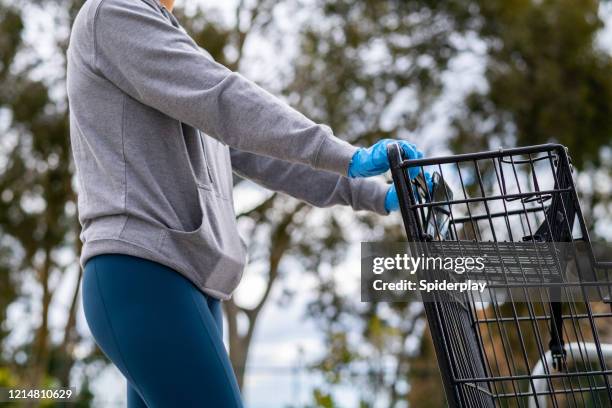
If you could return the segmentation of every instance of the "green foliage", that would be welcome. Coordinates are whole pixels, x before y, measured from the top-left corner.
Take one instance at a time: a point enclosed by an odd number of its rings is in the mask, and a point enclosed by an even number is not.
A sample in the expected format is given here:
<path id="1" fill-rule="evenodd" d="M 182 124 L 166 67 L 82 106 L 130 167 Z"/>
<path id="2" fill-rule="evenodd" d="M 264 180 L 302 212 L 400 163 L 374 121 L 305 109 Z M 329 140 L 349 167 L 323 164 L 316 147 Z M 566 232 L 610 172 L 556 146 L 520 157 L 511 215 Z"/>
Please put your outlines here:
<path id="1" fill-rule="evenodd" d="M 425 406 L 433 408 L 443 408 L 447 406 L 443 385 L 438 366 L 434 348 L 429 330 L 426 330 L 422 336 L 418 352 L 409 358 L 409 365 L 408 380 L 410 384 L 411 390 L 407 397 L 407 399 L 411 407 L 420 407 Z"/>
<path id="2" fill-rule="evenodd" d="M 603 24 L 598 15 L 599 2 L 594 0 L 577 1 L 569 0 L 543 1 L 479 1 L 478 31 L 488 47 L 486 76 L 488 88 L 485 92 L 472 94 L 466 102 L 466 114 L 456 122 L 459 132 L 454 144 L 457 149 L 466 150 L 472 147 L 475 139 L 480 139 L 484 145 L 493 138 L 508 145 L 525 145 L 552 142 L 557 142 L 568 146 L 575 164 L 580 168 L 601 165 L 600 151 L 603 146 L 611 146 L 612 136 L 612 56 L 596 46 L 596 37 Z"/>
<path id="3" fill-rule="evenodd" d="M 464 29 L 468 15 L 455 1 L 443 2 L 413 1 L 318 1 L 321 13 L 314 14 L 312 21 L 302 27 L 300 53 L 294 61 L 295 77 L 286 90 L 291 102 L 309 116 L 332 127 L 337 135 L 354 142 L 366 145 L 382 137 L 403 137 L 418 143 L 418 132 L 426 123 L 427 115 L 443 89 L 442 76 L 449 62 L 458 53 L 451 36 Z M 379 406 L 382 400 L 391 408 L 406 400 L 408 369 L 407 338 L 416 335 L 414 323 L 421 318 L 410 311 L 409 305 L 359 304 L 358 300 L 339 294 L 333 278 L 320 274 L 319 297 L 310 305 L 309 313 L 319 324 L 324 335 L 327 352 L 314 367 L 323 373 L 329 384 L 347 384 L 360 395 L 364 406 Z M 402 236 L 399 228 L 385 231 L 387 240 Z M 396 113 L 392 120 L 382 120 L 391 109 Z M 381 221 L 371 221 L 363 216 L 364 224 L 373 226 Z M 342 240 L 351 234 L 347 232 L 338 238 Z"/>
<path id="4" fill-rule="evenodd" d="M 5 368 L 0 368 L 0 387 L 8 388 L 17 386 L 17 381 L 12 374 L 9 369 L 4 367 Z"/>
<path id="5" fill-rule="evenodd" d="M 299 109 L 318 121 L 329 124 L 340 137 L 368 145 L 382 137 L 395 137 L 399 134 L 414 140 L 414 132 L 422 125 L 423 113 L 427 111 L 441 90 L 440 75 L 456 52 L 450 36 L 459 26 L 449 13 L 455 2 L 391 1 L 319 1 L 320 12 L 313 13 L 313 19 L 302 28 L 300 53 L 294 61 L 295 76 L 286 91 Z M 408 107 L 404 107 L 398 118 L 384 127 L 381 123 L 382 116 L 400 92 L 409 90 L 415 94 Z"/>
<path id="6" fill-rule="evenodd" d="M 7 368 L 0 367 L 0 387 L 5 388 L 9 388 L 18 386 L 18 382 L 9 369 Z M 11 403 L 6 402 L 1 405 L 7 408 L 16 407 L 19 405 L 15 402 Z"/>
<path id="7" fill-rule="evenodd" d="M 30 58 L 31 64 L 17 63 L 33 51 L 30 44 L 23 41 L 24 20 L 24 8 L 15 8 L 0 3 L 0 107 L 3 133 L 0 148 L 0 244 L 0 316 L 4 330 L 9 329 L 5 323 L 7 306 L 14 302 L 26 300 L 23 283 L 28 280 L 36 282 L 42 295 L 39 299 L 43 313 L 23 321 L 24 327 L 29 329 L 27 340 L 10 353 L 5 351 L 0 361 L 12 369 L 11 374 L 19 385 L 34 385 L 47 383 L 67 385 L 74 358 L 68 351 L 73 342 L 79 339 L 74 334 L 74 324 L 67 325 L 64 342 L 54 352 L 69 362 L 67 370 L 54 370 L 50 357 L 49 321 L 48 315 L 55 284 L 66 273 L 66 266 L 59 263 L 56 252 L 71 246 L 79 247 L 75 240 L 79 230 L 76 214 L 75 194 L 71 183 L 73 174 L 68 133 L 68 115 L 65 99 L 51 96 L 54 85 L 50 77 L 43 80 L 34 79 L 33 71 L 41 67 L 42 61 Z M 62 53 L 66 43 L 63 38 L 57 38 L 57 51 Z M 64 4 L 65 10 L 70 10 L 79 1 Z M 24 353 L 28 357 L 24 363 L 17 356 Z M 47 2 L 37 2 L 36 6 L 44 7 Z M 7 334 L 3 331 L 0 335 L 1 342 Z M 68 19 L 57 23 L 70 24 Z M 30 327 L 37 321 L 38 326 Z"/>
<path id="8" fill-rule="evenodd" d="M 217 61 L 225 65 L 231 64 L 226 54 L 227 48 L 231 41 L 233 32 L 231 27 L 227 27 L 220 23 L 221 20 L 219 15 L 213 12 L 209 13 L 205 12 L 200 8 L 197 9 L 194 15 L 186 15 L 183 9 L 179 8 L 173 12 L 181 23 L 190 34 L 197 44 L 206 49 L 213 57 Z"/>
<path id="9" fill-rule="evenodd" d="M 329 394 L 324 392 L 317 388 L 313 390 L 314 407 L 319 408 L 335 408 L 338 406 L 334 402 L 333 397 Z"/>
<path id="10" fill-rule="evenodd" d="M 429 108 L 441 92 L 440 75 L 446 71 L 448 62 L 463 51 L 456 48 L 451 36 L 473 34 L 487 46 L 482 56 L 486 66 L 484 90 L 467 95 L 461 114 L 453 118 L 454 134 L 450 135 L 451 151 L 472 152 L 503 145 L 509 146 L 556 142 L 568 146 L 575 165 L 582 170 L 611 165 L 601 160 L 601 149 L 612 145 L 612 57 L 597 47 L 596 37 L 602 26 L 596 1 L 547 0 L 541 1 L 465 1 L 453 2 L 319 1 L 325 22 L 304 28 L 301 54 L 296 61 L 296 81 L 290 86 L 301 109 L 325 123 L 350 140 L 370 142 L 379 137 L 417 134 Z M 330 382 L 356 384 L 354 367 L 365 362 L 373 374 L 357 387 L 363 390 L 388 390 L 388 407 L 407 399 L 414 406 L 446 406 L 431 342 L 426 336 L 416 354 L 407 353 L 403 339 L 418 336 L 410 322 L 423 317 L 409 314 L 406 305 L 393 305 L 390 311 L 375 304 L 359 305 L 338 294 L 334 285 L 324 280 L 319 289 L 323 295 L 309 310 L 321 323 L 330 353 L 322 358 L 318 368 L 325 370 Z M 416 108 L 409 110 L 389 127 L 381 127 L 381 117 L 399 91 L 406 88 L 414 90 Z M 354 334 L 361 327 L 358 338 L 344 342 L 340 354 L 336 345 L 343 329 Z M 394 362 L 396 369 L 390 372 L 377 364 L 382 355 Z M 411 385 L 408 396 L 393 388 L 406 377 Z M 377 47 L 382 63 L 364 57 L 373 45 Z M 604 204 L 610 202 L 609 194 L 599 198 Z M 396 42 L 404 33 L 409 40 Z M 391 380 L 380 383 L 384 373 Z M 349 354 L 351 359 L 338 358 Z"/>
<path id="11" fill-rule="evenodd" d="M 15 55 L 22 42 L 21 37 L 22 30 L 24 28 L 20 13 L 13 8 L 7 7 L 2 7 L 0 10 L 0 32 L 3 34 L 0 38 L 0 77 L 6 77 L 8 71 Z"/>

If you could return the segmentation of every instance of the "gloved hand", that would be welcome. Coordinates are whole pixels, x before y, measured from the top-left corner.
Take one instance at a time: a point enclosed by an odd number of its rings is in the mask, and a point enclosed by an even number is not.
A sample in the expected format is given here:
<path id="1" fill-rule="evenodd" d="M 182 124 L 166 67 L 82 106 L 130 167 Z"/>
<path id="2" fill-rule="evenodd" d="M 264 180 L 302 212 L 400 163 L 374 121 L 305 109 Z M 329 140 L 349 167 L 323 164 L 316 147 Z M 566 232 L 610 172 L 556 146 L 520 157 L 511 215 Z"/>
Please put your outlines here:
<path id="1" fill-rule="evenodd" d="M 385 209 L 387 212 L 391 212 L 398 211 L 399 209 L 399 201 L 396 189 L 394 184 L 392 184 L 388 190 L 386 195 L 385 198 Z"/>
<path id="2" fill-rule="evenodd" d="M 399 210 L 399 201 L 396 189 L 393 183 L 388 190 L 385 199 L 385 209 L 387 212 L 391 212 Z M 433 187 L 433 183 L 431 174 L 425 171 L 424 174 L 425 179 L 429 193 L 432 194 Z"/>
<path id="3" fill-rule="evenodd" d="M 354 155 L 349 165 L 348 174 L 350 178 L 363 177 L 368 177 L 378 175 L 384 173 L 389 170 L 389 165 L 387 151 L 387 144 L 398 142 L 403 150 L 408 159 L 417 159 L 423 157 L 423 153 L 418 150 L 414 144 L 402 140 L 382 139 L 372 146 L 368 148 L 360 148 Z M 418 175 L 418 168 L 410 168 L 410 177 L 413 178 Z"/>

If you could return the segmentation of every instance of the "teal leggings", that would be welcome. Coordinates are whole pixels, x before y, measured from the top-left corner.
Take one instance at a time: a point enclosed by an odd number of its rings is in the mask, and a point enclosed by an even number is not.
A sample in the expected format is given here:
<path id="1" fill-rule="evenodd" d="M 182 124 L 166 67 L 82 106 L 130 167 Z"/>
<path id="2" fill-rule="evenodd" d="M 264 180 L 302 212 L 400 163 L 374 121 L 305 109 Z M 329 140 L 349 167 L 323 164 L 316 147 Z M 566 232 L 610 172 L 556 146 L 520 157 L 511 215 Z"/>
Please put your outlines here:
<path id="1" fill-rule="evenodd" d="M 199 407 L 203 408 L 232 407 L 242 407 L 241 397 L 229 359 L 222 340 L 222 314 L 220 302 L 203 294 L 190 282 L 174 270 L 154 262 L 126 255 L 109 254 L 92 257 L 85 266 L 82 291 L 85 316 L 96 342 L 105 354 L 119 369 L 127 379 L 128 408 L 145 407 Z"/>

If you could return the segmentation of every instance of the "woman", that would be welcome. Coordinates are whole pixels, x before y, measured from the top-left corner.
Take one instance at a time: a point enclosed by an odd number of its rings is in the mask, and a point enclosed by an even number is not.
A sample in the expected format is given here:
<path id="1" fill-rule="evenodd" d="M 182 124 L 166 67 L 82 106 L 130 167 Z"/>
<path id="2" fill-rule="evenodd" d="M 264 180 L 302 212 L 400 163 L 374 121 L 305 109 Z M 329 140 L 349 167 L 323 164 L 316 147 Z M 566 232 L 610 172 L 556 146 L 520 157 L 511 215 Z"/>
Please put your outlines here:
<path id="1" fill-rule="evenodd" d="M 246 251 L 236 229 L 232 195 L 232 171 L 271 189 L 286 193 L 320 207 L 342 204 L 383 214 L 399 208 L 394 188 L 365 177 L 387 172 L 386 139 L 367 149 L 358 149 L 336 138 L 328 127 L 315 124 L 254 84 L 218 64 L 195 44 L 172 15 L 173 0 L 88 0 L 81 9 L 73 27 L 68 54 L 68 90 L 71 118 L 71 140 L 77 172 L 79 217 L 82 227 L 83 300 L 86 318 L 97 344 L 127 378 L 129 407 L 242 407 L 239 391 L 222 341 L 221 300 L 228 299 L 241 278 Z M 412 158 L 421 156 L 414 146 L 402 141 L 405 153 Z"/>

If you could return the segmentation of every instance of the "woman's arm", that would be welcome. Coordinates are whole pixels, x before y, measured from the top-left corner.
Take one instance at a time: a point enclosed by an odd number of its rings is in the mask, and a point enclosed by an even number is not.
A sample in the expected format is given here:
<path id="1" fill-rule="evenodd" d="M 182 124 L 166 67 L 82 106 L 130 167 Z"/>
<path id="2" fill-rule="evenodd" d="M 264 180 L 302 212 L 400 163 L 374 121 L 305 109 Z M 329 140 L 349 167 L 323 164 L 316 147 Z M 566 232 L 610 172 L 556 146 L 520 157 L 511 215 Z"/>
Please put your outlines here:
<path id="1" fill-rule="evenodd" d="M 389 214 L 385 207 L 385 199 L 390 186 L 379 180 L 373 179 L 351 179 L 325 171 L 317 170 L 302 164 L 288 162 L 247 152 L 231 149 L 232 167 L 236 173 L 274 191 L 282 192 L 318 207 L 327 207 L 335 205 L 349 205 L 355 210 L 367 210 L 383 215 Z"/>
<path id="2" fill-rule="evenodd" d="M 200 130 L 236 149 L 277 158 L 346 176 L 349 164 L 357 149 L 335 137 L 327 126 L 316 124 L 252 82 L 209 59 L 200 51 L 194 41 L 182 30 L 173 26 L 160 11 L 142 1 L 126 0 L 102 0 L 91 20 L 94 53 L 93 68 L 126 93 L 139 101 Z"/>

